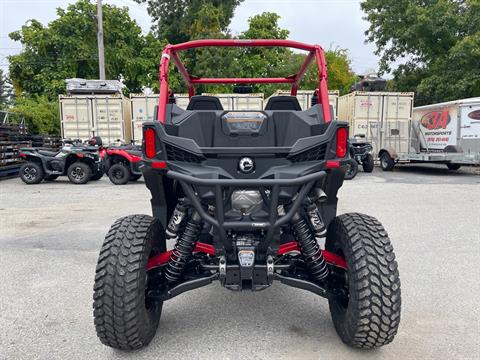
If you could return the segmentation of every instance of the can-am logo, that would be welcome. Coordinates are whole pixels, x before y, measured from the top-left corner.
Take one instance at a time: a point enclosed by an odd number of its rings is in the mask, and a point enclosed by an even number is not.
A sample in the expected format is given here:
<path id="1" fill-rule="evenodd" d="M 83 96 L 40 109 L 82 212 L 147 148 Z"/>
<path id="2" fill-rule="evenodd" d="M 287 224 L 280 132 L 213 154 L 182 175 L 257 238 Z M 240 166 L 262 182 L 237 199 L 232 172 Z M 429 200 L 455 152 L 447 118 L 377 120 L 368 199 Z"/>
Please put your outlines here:
<path id="1" fill-rule="evenodd" d="M 442 112 L 434 111 L 426 114 L 421 118 L 420 122 L 423 127 L 429 130 L 446 129 L 447 125 L 450 123 L 451 119 L 448 110 Z"/>
<path id="2" fill-rule="evenodd" d="M 480 110 L 476 110 L 471 112 L 468 114 L 468 117 L 474 120 L 480 120 Z"/>

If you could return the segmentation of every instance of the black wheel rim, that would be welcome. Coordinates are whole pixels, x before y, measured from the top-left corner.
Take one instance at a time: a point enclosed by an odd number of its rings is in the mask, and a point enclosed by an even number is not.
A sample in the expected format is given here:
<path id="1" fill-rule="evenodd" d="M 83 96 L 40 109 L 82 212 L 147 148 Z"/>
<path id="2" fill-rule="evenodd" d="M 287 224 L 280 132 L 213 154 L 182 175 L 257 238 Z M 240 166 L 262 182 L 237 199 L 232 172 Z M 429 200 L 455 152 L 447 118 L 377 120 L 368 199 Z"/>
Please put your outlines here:
<path id="1" fill-rule="evenodd" d="M 83 180 L 85 176 L 85 171 L 79 166 L 75 166 L 71 173 L 72 178 L 76 181 L 81 181 Z"/>
<path id="2" fill-rule="evenodd" d="M 31 181 L 35 180 L 35 179 L 37 175 L 37 169 L 33 167 L 29 166 L 28 166 L 24 168 L 23 175 L 26 180 Z"/>
<path id="3" fill-rule="evenodd" d="M 113 177 L 118 180 L 122 180 L 124 176 L 124 171 L 122 169 L 118 168 L 116 169 L 114 169 L 113 173 Z"/>
<path id="4" fill-rule="evenodd" d="M 349 177 L 353 175 L 353 167 L 349 162 L 347 165 L 346 173 L 347 177 Z"/>

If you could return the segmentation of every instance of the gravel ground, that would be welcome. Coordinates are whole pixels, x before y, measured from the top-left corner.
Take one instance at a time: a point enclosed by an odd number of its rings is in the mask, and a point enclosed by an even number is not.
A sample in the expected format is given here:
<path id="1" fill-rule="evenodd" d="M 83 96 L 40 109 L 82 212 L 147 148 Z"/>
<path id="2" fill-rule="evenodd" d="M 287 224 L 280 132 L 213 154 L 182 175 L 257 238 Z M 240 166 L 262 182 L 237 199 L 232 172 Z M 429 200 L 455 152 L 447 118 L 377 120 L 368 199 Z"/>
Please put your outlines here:
<path id="1" fill-rule="evenodd" d="M 396 338 L 392 344 L 374 351 L 361 351 L 348 348 L 341 343 L 334 330 L 325 300 L 307 292 L 277 284 L 260 293 L 233 293 L 216 284 L 179 296 L 165 304 L 157 335 L 147 349 L 128 353 L 113 350 L 100 344 L 96 337 L 92 319 L 92 289 L 97 253 L 110 224 L 118 217 L 135 213 L 150 213 L 149 195 L 142 181 L 124 186 L 113 186 L 106 178 L 81 186 L 71 185 L 64 177 L 52 183 L 28 186 L 15 179 L 0 181 L 0 359 L 148 359 L 157 358 L 280 359 L 311 358 L 336 359 L 478 359 L 480 351 L 480 272 L 477 265 L 480 253 L 480 175 L 478 170 L 468 169 L 453 173 L 440 167 L 403 166 L 390 173 L 384 173 L 377 168 L 373 174 L 360 173 L 355 180 L 346 182 L 339 195 L 339 213 L 354 211 L 364 212 L 379 218 L 389 233 L 396 251 L 402 284 L 402 321 Z"/>

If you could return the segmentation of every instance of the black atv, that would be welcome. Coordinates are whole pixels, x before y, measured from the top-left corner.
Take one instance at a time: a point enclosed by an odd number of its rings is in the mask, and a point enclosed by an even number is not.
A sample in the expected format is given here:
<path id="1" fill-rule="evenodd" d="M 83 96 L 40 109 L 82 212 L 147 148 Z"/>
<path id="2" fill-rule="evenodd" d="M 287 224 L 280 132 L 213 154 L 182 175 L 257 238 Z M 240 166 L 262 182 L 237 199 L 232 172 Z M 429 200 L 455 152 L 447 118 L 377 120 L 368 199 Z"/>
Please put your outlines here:
<path id="1" fill-rule="evenodd" d="M 142 164 L 142 151 L 141 146 L 131 144 L 133 145 L 110 146 L 100 153 L 103 158 L 105 166 L 105 171 L 108 175 L 110 181 L 116 185 L 122 185 L 126 184 L 130 181 L 137 181 L 142 175 L 140 168 Z"/>
<path id="2" fill-rule="evenodd" d="M 361 165 L 364 172 L 371 173 L 374 169 L 374 159 L 372 155 L 373 148 L 370 143 L 362 142 L 357 141 L 357 139 L 350 139 L 349 144 L 349 151 L 351 159 L 348 162 L 347 171 L 346 169 L 345 178 L 347 180 L 351 180 L 357 175 L 358 171 L 358 166 Z"/>
<path id="3" fill-rule="evenodd" d="M 386 231 L 376 218 L 358 213 L 336 215 L 338 190 L 342 186 L 348 155 L 348 123 L 331 120 L 332 109 L 329 105 L 324 56 L 322 47 L 285 40 L 225 40 L 201 40 L 166 46 L 161 59 L 160 92 L 157 121 L 143 123 L 143 174 L 150 193 L 153 215 L 130 215 L 117 220 L 107 234 L 98 259 L 94 288 L 94 321 L 99 341 L 109 346 L 125 350 L 141 348 L 152 340 L 158 328 L 163 303 L 183 293 L 218 281 L 224 288 L 234 291 L 260 291 L 277 282 L 309 291 L 327 299 L 336 332 L 346 344 L 360 348 L 374 348 L 390 343 L 396 334 L 400 319 L 400 279 L 392 246 Z M 292 47 L 310 53 L 298 73 L 284 78 L 216 79 L 191 76 L 180 61 L 179 51 L 205 46 L 250 47 Z M 218 98 L 211 96 L 194 96 L 194 84 L 234 84 L 273 83 L 291 83 L 291 96 L 276 96 L 269 99 L 264 111 L 224 111 Z M 303 112 L 295 95 L 298 84 L 311 61 L 316 61 L 319 75 L 319 102 Z M 168 102 L 168 69 L 170 60 L 174 61 L 187 82 L 191 98 L 186 111 Z M 175 243 L 172 250 L 167 250 L 167 239 Z M 188 324 L 185 324 L 184 338 L 188 338 Z"/>
<path id="4" fill-rule="evenodd" d="M 20 167 L 19 174 L 22 181 L 27 184 L 38 184 L 43 180 L 48 181 L 52 181 L 56 179 L 60 176 L 68 176 L 71 183 L 78 184 L 84 184 L 91 180 L 97 180 L 101 178 L 104 173 L 102 160 L 99 154 L 99 146 L 101 147 L 101 140 L 97 137 L 92 139 L 86 144 L 76 141 L 72 141 L 66 140 L 61 150 L 54 151 L 37 148 L 22 148 L 20 156 L 27 161 Z"/>

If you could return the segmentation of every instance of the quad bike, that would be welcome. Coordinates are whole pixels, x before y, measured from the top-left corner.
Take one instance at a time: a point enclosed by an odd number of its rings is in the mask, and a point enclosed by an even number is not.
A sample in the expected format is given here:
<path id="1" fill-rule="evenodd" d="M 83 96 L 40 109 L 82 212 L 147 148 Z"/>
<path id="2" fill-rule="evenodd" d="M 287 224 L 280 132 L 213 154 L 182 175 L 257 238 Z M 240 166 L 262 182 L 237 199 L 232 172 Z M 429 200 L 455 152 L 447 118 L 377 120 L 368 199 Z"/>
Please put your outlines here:
<path id="1" fill-rule="evenodd" d="M 349 144 L 349 149 L 350 157 L 345 174 L 345 179 L 350 180 L 354 178 L 357 174 L 359 169 L 358 166 L 361 165 L 364 172 L 371 173 L 374 168 L 374 159 L 371 153 L 373 149 L 372 145 L 370 143 L 362 142 L 357 142 L 356 139 L 350 139 Z"/>
<path id="2" fill-rule="evenodd" d="M 347 344 L 359 348 L 374 348 L 390 343 L 396 334 L 400 319 L 400 280 L 394 253 L 389 237 L 380 222 L 373 217 L 358 213 L 336 215 L 338 190 L 342 186 L 348 154 L 348 126 L 346 122 L 331 121 L 332 110 L 328 101 L 325 58 L 321 47 L 285 40 L 199 40 L 175 45 L 167 45 L 162 55 L 160 69 L 160 97 L 156 121 L 143 123 L 143 174 L 150 193 L 153 215 L 130 215 L 117 220 L 107 234 L 98 259 L 94 288 L 94 321 L 98 338 L 106 345 L 124 350 L 141 348 L 149 343 L 157 331 L 163 303 L 183 293 L 217 281 L 229 291 L 261 291 L 276 282 L 306 290 L 327 299 L 334 325 L 340 338 Z M 298 74 L 283 78 L 214 79 L 191 76 L 180 61 L 179 51 L 207 46 L 238 47 L 289 47 L 309 52 Z M 210 96 L 194 96 L 194 84 L 242 84 L 290 82 L 292 96 L 271 97 L 263 111 L 224 111 L 218 98 Z M 315 59 L 319 72 L 319 102 L 303 112 L 295 96 L 298 85 L 310 62 Z M 172 59 L 187 83 L 191 99 L 186 111 L 168 102 L 168 67 Z M 173 250 L 167 250 L 167 238 L 174 242 Z"/>
<path id="3" fill-rule="evenodd" d="M 142 152 L 141 146 L 133 145 L 122 145 L 120 146 L 110 146 L 101 152 L 105 165 L 105 170 L 111 182 L 117 185 L 122 185 L 126 184 L 130 181 L 137 181 L 142 175 L 140 168 L 142 164 L 141 160 Z"/>
<path id="4" fill-rule="evenodd" d="M 53 181 L 60 176 L 68 176 L 71 183 L 78 184 L 84 184 L 91 180 L 99 180 L 103 175 L 103 162 L 99 155 L 99 150 L 98 145 L 101 145 L 101 139 L 97 137 L 91 139 L 88 144 L 67 141 L 60 151 L 55 151 L 47 150 L 36 148 L 22 148 L 19 156 L 27 161 L 20 167 L 19 174 L 22 181 L 27 184 L 39 184 L 42 180 L 49 181 Z"/>

